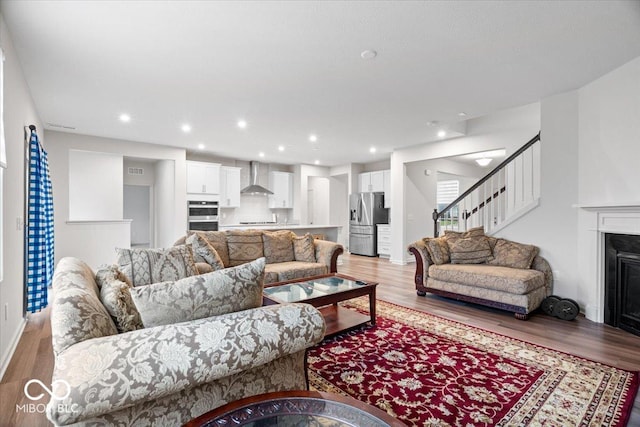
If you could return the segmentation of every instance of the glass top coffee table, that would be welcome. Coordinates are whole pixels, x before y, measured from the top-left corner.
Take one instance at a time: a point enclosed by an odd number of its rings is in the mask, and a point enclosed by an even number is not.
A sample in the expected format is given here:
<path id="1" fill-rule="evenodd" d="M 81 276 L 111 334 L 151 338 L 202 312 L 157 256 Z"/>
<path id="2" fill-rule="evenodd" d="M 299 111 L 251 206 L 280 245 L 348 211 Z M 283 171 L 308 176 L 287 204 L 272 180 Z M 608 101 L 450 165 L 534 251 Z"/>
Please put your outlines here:
<path id="1" fill-rule="evenodd" d="M 278 282 L 266 285 L 263 291 L 263 300 L 265 305 L 281 303 L 302 302 L 310 304 L 318 308 L 325 318 L 327 328 L 325 336 L 330 336 L 369 322 L 374 326 L 376 322 L 376 289 L 377 283 L 361 281 L 345 275 L 336 273 L 286 282 Z M 339 302 L 366 295 L 369 295 L 369 316 L 338 306 Z"/>
<path id="2" fill-rule="evenodd" d="M 287 391 L 269 393 L 250 397 L 235 401 L 206 413 L 186 424 L 185 427 L 239 426 L 254 427 L 342 427 L 346 426 L 361 427 L 401 427 L 406 425 L 381 410 L 351 397 L 331 393 L 308 391 Z"/>

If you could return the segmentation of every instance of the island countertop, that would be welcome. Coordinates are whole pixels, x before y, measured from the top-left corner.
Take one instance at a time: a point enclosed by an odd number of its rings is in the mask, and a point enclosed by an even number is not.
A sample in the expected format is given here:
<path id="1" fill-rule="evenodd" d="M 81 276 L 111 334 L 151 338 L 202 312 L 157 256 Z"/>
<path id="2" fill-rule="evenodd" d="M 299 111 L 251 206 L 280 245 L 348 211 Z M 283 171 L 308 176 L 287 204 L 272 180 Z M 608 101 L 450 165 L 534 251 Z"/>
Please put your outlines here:
<path id="1" fill-rule="evenodd" d="M 326 239 L 332 241 L 337 241 L 338 234 L 338 230 L 343 227 L 339 225 L 293 224 L 222 224 L 217 228 L 220 230 L 246 230 L 253 229 L 274 231 L 272 230 L 290 230 L 299 235 L 304 235 L 305 233 L 318 234 L 324 234 Z"/>

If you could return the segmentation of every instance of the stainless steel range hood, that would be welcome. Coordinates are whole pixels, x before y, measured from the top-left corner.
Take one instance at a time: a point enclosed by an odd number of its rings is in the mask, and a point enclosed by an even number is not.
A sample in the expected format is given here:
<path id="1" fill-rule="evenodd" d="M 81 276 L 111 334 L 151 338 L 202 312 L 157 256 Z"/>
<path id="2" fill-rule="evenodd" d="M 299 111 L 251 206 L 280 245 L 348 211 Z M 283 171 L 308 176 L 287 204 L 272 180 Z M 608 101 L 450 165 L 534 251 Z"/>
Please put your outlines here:
<path id="1" fill-rule="evenodd" d="M 251 161 L 250 164 L 250 185 L 246 187 L 241 190 L 241 194 L 256 195 L 270 195 L 275 194 L 264 187 L 260 186 L 258 183 L 259 166 L 259 162 Z"/>

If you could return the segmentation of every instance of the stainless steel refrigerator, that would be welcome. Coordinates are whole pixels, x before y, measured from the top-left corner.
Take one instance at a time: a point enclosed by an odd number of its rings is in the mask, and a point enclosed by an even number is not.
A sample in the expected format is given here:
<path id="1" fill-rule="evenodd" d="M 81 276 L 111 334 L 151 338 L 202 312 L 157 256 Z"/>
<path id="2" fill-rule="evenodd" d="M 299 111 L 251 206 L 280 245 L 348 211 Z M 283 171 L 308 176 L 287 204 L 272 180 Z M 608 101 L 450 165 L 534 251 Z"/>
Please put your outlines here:
<path id="1" fill-rule="evenodd" d="M 384 208 L 384 193 L 380 192 L 370 193 L 359 193 L 350 195 L 350 212 L 349 249 L 352 254 L 372 256 L 377 256 L 377 251 L 376 224 L 384 224 L 388 223 L 388 209 Z"/>

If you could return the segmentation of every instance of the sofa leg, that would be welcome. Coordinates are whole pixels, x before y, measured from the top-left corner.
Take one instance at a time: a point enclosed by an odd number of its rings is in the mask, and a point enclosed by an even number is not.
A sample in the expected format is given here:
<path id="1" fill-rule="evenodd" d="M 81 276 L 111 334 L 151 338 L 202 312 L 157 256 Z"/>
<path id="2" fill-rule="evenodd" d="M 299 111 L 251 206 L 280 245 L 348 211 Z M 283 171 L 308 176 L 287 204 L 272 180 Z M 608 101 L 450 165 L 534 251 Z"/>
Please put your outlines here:
<path id="1" fill-rule="evenodd" d="M 528 320 L 528 314 L 516 313 L 514 313 L 515 318 L 519 320 Z"/>
<path id="2" fill-rule="evenodd" d="M 420 290 L 416 291 L 418 296 L 423 296 L 423 298 L 426 294 L 426 292 L 422 291 L 418 291 Z"/>

